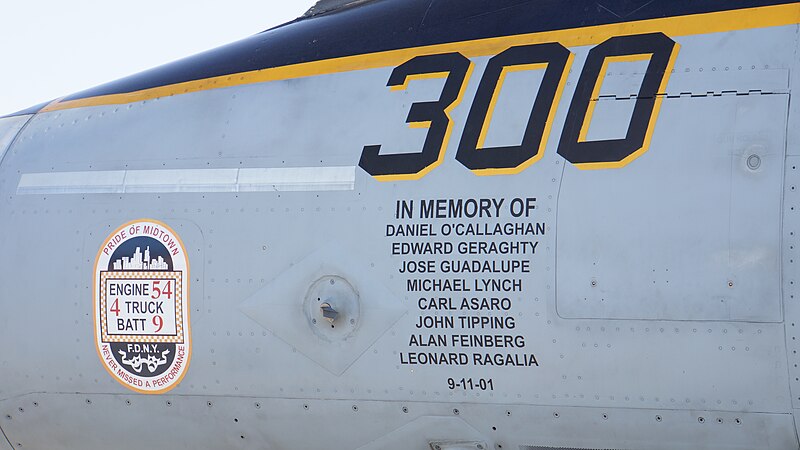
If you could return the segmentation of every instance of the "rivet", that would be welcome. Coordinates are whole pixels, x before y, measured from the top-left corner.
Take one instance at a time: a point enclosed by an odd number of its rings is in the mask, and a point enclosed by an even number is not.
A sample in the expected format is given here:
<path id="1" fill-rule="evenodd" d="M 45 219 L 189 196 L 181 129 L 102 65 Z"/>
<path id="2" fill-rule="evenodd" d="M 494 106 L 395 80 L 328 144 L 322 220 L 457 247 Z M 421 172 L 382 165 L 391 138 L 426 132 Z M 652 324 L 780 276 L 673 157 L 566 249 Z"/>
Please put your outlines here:
<path id="1" fill-rule="evenodd" d="M 747 159 L 747 165 L 751 170 L 755 170 L 759 168 L 761 164 L 761 159 L 758 155 L 754 154 L 750 155 Z"/>

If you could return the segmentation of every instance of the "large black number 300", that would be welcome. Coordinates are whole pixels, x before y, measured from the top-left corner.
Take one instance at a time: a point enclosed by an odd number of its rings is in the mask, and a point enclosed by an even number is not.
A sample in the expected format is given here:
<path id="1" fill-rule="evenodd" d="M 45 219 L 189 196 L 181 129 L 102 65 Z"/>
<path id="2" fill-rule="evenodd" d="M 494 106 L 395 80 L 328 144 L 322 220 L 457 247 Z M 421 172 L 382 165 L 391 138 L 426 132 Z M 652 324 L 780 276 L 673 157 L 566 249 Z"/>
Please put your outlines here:
<path id="1" fill-rule="evenodd" d="M 410 124 L 419 124 L 430 128 L 421 152 L 379 155 L 381 145 L 366 146 L 361 155 L 360 166 L 373 176 L 385 180 L 401 178 L 406 179 L 415 179 L 423 176 L 442 161 L 447 143 L 447 138 L 453 128 L 448 112 L 455 107 L 464 86 L 466 77 L 472 65 L 471 61 L 459 53 L 444 54 L 416 57 L 396 68 L 391 75 L 387 86 L 403 89 L 408 85 L 409 79 L 447 77 L 439 101 L 412 104 L 406 122 Z"/>
<path id="2" fill-rule="evenodd" d="M 624 166 L 647 150 L 654 127 L 659 105 L 679 46 L 662 32 L 611 38 L 590 50 L 570 105 L 557 152 L 568 161 L 582 168 L 607 168 Z M 484 72 L 468 115 L 456 156 L 459 162 L 478 175 L 512 174 L 520 172 L 541 158 L 567 76 L 573 55 L 558 42 L 512 47 L 490 59 Z M 453 125 L 449 112 L 458 104 L 467 84 L 472 63 L 459 52 L 416 57 L 396 68 L 391 75 L 387 85 L 395 89 L 404 89 L 411 78 L 447 78 L 439 101 L 412 104 L 406 123 L 430 127 L 421 152 L 380 155 L 381 145 L 364 146 L 359 166 L 378 180 L 418 179 L 441 163 Z M 617 61 L 631 61 L 649 59 L 645 76 L 637 96 L 626 136 L 622 139 L 591 141 L 586 139 L 592 115 L 608 64 Z M 486 147 L 485 140 L 505 77 L 508 72 L 545 69 L 520 146 Z"/>

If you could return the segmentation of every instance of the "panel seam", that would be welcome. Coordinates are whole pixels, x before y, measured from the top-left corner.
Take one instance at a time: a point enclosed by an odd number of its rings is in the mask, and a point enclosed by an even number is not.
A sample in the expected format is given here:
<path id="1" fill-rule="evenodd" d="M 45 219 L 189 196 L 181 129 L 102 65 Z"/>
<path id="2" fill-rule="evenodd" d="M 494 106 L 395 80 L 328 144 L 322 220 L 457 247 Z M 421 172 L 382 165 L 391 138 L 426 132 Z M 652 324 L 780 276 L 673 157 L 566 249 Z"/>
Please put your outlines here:
<path id="1" fill-rule="evenodd" d="M 2 435 L 2 436 L 8 444 L 9 445 L 9 449 L 13 449 L 13 445 L 12 445 L 10 440 L 2 428 L 1 426 L 0 429 L 0 435 Z M 1 440 L 0 443 L 2 442 Z"/>

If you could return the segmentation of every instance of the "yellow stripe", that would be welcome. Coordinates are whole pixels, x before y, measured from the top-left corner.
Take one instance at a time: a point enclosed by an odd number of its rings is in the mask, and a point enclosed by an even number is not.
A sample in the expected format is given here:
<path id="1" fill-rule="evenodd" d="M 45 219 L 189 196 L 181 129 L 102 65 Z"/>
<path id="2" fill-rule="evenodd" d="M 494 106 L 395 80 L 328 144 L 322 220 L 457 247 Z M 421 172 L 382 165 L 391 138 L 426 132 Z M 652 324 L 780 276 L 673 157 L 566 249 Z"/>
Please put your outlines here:
<path id="1" fill-rule="evenodd" d="M 452 52 L 458 52 L 470 58 L 497 54 L 512 46 L 541 43 L 558 42 L 567 47 L 595 45 L 615 36 L 656 32 L 662 32 L 671 37 L 800 24 L 800 4 L 789 4 L 648 20 L 494 38 L 402 49 L 324 60 L 246 72 L 175 84 L 128 93 L 107 95 L 83 99 L 59 102 L 47 106 L 41 111 L 53 111 L 80 107 L 123 104 L 226 87 L 367 69 L 397 66 L 416 56 Z"/>

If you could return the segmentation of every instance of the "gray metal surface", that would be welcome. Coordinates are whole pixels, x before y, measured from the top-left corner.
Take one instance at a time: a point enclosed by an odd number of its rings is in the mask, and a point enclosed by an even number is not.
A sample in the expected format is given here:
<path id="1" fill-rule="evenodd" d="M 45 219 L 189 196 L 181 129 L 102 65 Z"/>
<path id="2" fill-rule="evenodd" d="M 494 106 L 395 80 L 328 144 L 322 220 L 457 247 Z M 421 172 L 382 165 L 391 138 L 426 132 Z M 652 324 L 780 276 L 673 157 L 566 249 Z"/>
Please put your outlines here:
<path id="1" fill-rule="evenodd" d="M 2 428 L 0 428 L 0 436 L 2 436 L 2 439 L 0 439 L 0 446 L 4 446 L 8 443 L 8 450 L 13 449 L 13 447 L 6 437 L 5 432 L 2 431 Z"/>
<path id="2" fill-rule="evenodd" d="M 560 197 L 558 256 L 558 312 L 564 318 L 768 322 L 782 321 L 779 272 L 781 197 L 788 95 L 754 95 L 666 99 L 657 131 L 682 130 L 661 145 L 653 145 L 647 158 L 631 170 L 582 172 L 571 168 L 566 169 Z M 747 166 L 748 157 L 761 161 L 755 170 Z M 697 120 L 714 114 L 715 122 Z M 593 187 L 587 193 L 586 182 Z"/>
<path id="3" fill-rule="evenodd" d="M 18 117 L 0 118 L 0 162 L 2 162 L 6 152 L 19 132 L 30 118 L 32 116 L 16 116 Z"/>
<path id="4" fill-rule="evenodd" d="M 127 104 L 79 108 L 36 114 L 17 138 L 0 164 L 0 248 L 0 342 L 14 342 L 0 353 L 0 425 L 14 447 L 41 449 L 171 448 L 374 449 L 478 448 L 749 449 L 797 449 L 796 412 L 800 407 L 797 331 L 800 313 L 795 300 L 798 166 L 797 106 L 790 98 L 797 79 L 797 25 L 675 37 L 681 46 L 647 152 L 623 168 L 581 171 L 556 153 L 574 88 L 591 46 L 570 46 L 575 57 L 542 159 L 517 175 L 475 176 L 454 158 L 488 56 L 477 56 L 461 103 L 450 113 L 455 127 L 441 164 L 419 180 L 379 182 L 357 167 L 363 146 L 384 142 L 387 154 L 421 147 L 428 130 L 405 124 L 410 104 L 437 98 L 443 79 L 414 80 L 404 92 L 386 89 L 392 66 L 223 88 Z M 142 217 L 163 221 L 179 235 L 189 256 L 192 341 L 191 367 L 176 388 L 162 395 L 142 395 L 126 389 L 104 371 L 93 341 L 93 266 L 112 229 Z M 589 130 L 588 139 L 620 138 L 626 129 L 643 67 L 635 62 L 610 66 Z M 537 76 L 523 72 L 507 78 L 487 138 L 487 145 L 519 144 Z M 528 251 L 512 255 L 407 255 L 395 249 L 428 242 L 454 244 L 528 242 Z M 481 217 L 420 218 L 420 202 L 439 199 L 503 201 L 495 214 Z M 531 271 L 510 273 L 443 273 L 443 263 L 525 261 Z M 534 225 L 535 233 L 443 235 L 445 227 L 506 225 Z M 431 305 L 461 305 L 462 298 L 507 298 L 508 309 L 441 309 Z M 416 279 L 464 280 L 470 291 L 412 289 Z M 419 354 L 467 354 L 467 363 L 424 364 Z M 437 236 L 397 236 L 397 227 L 428 224 Z M 536 198 L 529 217 L 510 217 L 511 202 Z M 472 345 L 487 334 L 512 337 L 510 347 Z M 27 117 L 0 122 L 0 137 L 16 134 Z M 398 218 L 397 201 L 415 202 L 415 216 Z M 513 328 L 469 327 L 470 319 L 513 324 Z M 437 273 L 407 273 L 416 263 L 432 261 Z M 491 281 L 507 281 L 502 289 L 477 290 Z M 525 358 L 535 354 L 536 364 L 505 364 Z M 328 322 L 322 303 L 338 313 Z"/>

